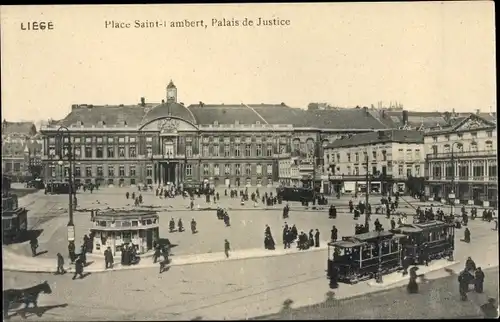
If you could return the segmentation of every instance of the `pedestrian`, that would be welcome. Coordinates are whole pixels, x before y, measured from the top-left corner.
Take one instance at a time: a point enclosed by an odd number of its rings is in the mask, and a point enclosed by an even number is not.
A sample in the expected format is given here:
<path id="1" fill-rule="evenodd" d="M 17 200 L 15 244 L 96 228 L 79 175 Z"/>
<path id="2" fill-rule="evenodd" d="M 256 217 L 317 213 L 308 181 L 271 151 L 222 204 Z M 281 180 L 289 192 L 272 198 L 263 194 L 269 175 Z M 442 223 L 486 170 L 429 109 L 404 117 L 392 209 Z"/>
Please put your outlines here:
<path id="1" fill-rule="evenodd" d="M 319 237 L 320 239 L 320 234 L 319 229 L 316 229 L 316 232 L 314 237 L 315 245 L 313 246 L 318 247 L 320 247 L 320 242 Z"/>
<path id="2" fill-rule="evenodd" d="M 394 218 L 395 217 L 393 217 L 390 222 L 391 226 L 391 230 L 394 230 L 396 227 L 396 222 Z"/>
<path id="3" fill-rule="evenodd" d="M 64 260 L 63 256 L 59 253 L 57 253 L 57 267 L 56 274 L 65 274 L 66 272 L 64 268 Z"/>
<path id="4" fill-rule="evenodd" d="M 37 255 L 37 249 L 39 246 L 38 241 L 36 237 L 35 237 L 30 240 L 30 245 L 32 253 L 32 257 L 38 256 Z"/>
<path id="5" fill-rule="evenodd" d="M 83 275 L 84 266 L 82 261 L 81 258 L 78 258 L 75 262 L 75 271 L 74 275 L 72 279 L 75 280 L 78 275 L 80 276 L 80 279 L 83 279 L 84 276 Z"/>
<path id="6" fill-rule="evenodd" d="M 484 281 L 485 275 L 481 268 L 482 267 L 477 267 L 475 273 L 474 288 L 477 293 L 483 293 L 484 285 Z"/>
<path id="7" fill-rule="evenodd" d="M 75 250 L 75 246 L 74 241 L 69 241 L 68 248 L 68 250 L 69 258 L 72 265 L 75 261 L 76 257 Z"/>
<path id="8" fill-rule="evenodd" d="M 106 269 L 111 268 L 113 268 L 114 261 L 112 252 L 110 247 L 109 247 L 105 250 L 104 254 L 105 260 L 105 267 Z"/>
<path id="9" fill-rule="evenodd" d="M 458 278 L 459 286 L 459 291 L 462 302 L 467 300 L 467 294 L 469 286 L 469 282 L 470 278 L 471 277 L 467 276 L 471 274 L 464 270 L 459 274 Z"/>
<path id="10" fill-rule="evenodd" d="M 227 259 L 228 257 L 229 259 L 230 244 L 228 240 L 226 238 L 225 240 L 224 247 L 224 251 Z"/>
<path id="11" fill-rule="evenodd" d="M 338 238 L 338 231 L 335 225 L 333 225 L 331 232 L 331 240 L 332 242 L 336 242 Z"/>
<path id="12" fill-rule="evenodd" d="M 314 232 L 312 228 L 309 232 L 309 240 L 308 238 L 309 243 L 309 247 L 314 247 L 315 243 L 314 240 Z"/>
<path id="13" fill-rule="evenodd" d="M 197 232 L 197 223 L 194 218 L 193 218 L 191 222 L 191 228 L 192 234 L 196 234 Z"/>
<path id="14" fill-rule="evenodd" d="M 179 218 L 178 223 L 178 230 L 179 232 L 183 232 L 183 223 L 181 218 Z"/>
<path id="15" fill-rule="evenodd" d="M 470 243 L 470 230 L 467 228 L 465 228 L 464 233 L 464 242 L 469 243 Z"/>

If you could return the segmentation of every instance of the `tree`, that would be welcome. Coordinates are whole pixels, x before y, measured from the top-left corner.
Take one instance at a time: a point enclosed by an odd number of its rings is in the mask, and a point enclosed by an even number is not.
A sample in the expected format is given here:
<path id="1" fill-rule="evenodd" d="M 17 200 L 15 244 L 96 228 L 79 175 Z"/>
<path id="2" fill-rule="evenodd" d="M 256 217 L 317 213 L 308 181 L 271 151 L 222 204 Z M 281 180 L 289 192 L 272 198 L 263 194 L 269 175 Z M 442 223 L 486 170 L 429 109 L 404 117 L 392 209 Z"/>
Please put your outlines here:
<path id="1" fill-rule="evenodd" d="M 312 102 L 308 104 L 308 110 L 317 110 L 319 109 L 319 105 L 318 103 L 314 103 Z"/>

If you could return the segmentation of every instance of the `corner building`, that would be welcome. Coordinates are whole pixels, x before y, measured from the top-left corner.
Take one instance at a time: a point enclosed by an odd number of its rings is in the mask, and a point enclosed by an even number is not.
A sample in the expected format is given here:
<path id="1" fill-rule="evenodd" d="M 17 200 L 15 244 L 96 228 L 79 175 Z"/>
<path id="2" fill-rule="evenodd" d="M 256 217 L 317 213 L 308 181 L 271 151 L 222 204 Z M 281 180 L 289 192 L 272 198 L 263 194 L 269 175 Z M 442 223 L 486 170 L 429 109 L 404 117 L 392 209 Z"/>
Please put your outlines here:
<path id="1" fill-rule="evenodd" d="M 101 106 L 87 105 L 73 105 L 70 113 L 62 120 L 51 126 L 42 127 L 44 172 L 46 181 L 64 181 L 68 179 L 69 164 L 64 161 L 62 165 L 58 162 L 61 149 L 67 151 L 69 138 L 64 131 L 58 131 L 61 126 L 67 127 L 70 134 L 75 161 L 73 171 L 75 182 L 90 182 L 108 185 L 158 184 L 208 181 L 217 186 L 268 186 L 279 181 L 279 161 L 289 159 L 294 155 L 306 155 L 314 146 L 319 170 L 322 164 L 322 147 L 345 135 L 372 131 L 387 128 L 384 124 L 365 109 L 338 109 L 309 111 L 288 107 L 284 103 L 273 105 L 266 104 L 212 105 L 201 103 L 188 106 L 178 102 L 177 88 L 171 81 L 166 88 L 166 98 L 159 104 L 146 103 L 143 97 L 138 105 Z M 57 135 L 62 132 L 64 139 Z"/>

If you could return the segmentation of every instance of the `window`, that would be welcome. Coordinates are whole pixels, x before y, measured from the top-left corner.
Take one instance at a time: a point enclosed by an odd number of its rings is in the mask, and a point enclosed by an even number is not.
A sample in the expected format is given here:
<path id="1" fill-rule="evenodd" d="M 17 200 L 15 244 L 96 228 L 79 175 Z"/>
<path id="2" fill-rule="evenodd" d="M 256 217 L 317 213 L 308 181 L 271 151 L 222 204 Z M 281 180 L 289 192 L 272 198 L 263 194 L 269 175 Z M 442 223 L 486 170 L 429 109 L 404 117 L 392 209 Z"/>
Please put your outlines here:
<path id="1" fill-rule="evenodd" d="M 202 150 L 202 155 L 203 157 L 207 157 L 209 154 L 209 146 L 207 145 L 203 145 Z"/>
<path id="2" fill-rule="evenodd" d="M 472 152 L 477 152 L 478 150 L 478 146 L 476 142 L 472 142 L 470 146 L 471 153 Z"/>
<path id="3" fill-rule="evenodd" d="M 272 170 L 272 165 L 268 164 L 267 167 L 267 173 L 268 175 L 272 175 L 273 169 Z"/>
<path id="4" fill-rule="evenodd" d="M 114 158 L 114 147 L 107 147 L 107 157 L 110 158 Z"/>
<path id="5" fill-rule="evenodd" d="M 86 166 L 86 177 L 92 177 L 92 167 L 90 166 Z"/>
<path id="6" fill-rule="evenodd" d="M 492 136 L 493 138 L 493 131 L 486 131 L 487 137 L 491 138 Z"/>
<path id="7" fill-rule="evenodd" d="M 251 146 L 250 144 L 246 144 L 245 147 L 245 157 L 250 157 L 251 155 Z"/>
<path id="8" fill-rule="evenodd" d="M 407 168 L 406 171 L 406 177 L 408 178 L 412 176 L 412 170 L 411 168 Z"/>
<path id="9" fill-rule="evenodd" d="M 108 177 L 114 177 L 115 174 L 114 169 L 115 171 L 114 166 L 110 165 L 109 165 L 108 166 Z"/>
<path id="10" fill-rule="evenodd" d="M 121 177 L 125 176 L 125 167 L 123 166 L 119 166 L 119 176 Z"/>
<path id="11" fill-rule="evenodd" d="M 103 158 L 103 148 L 102 146 L 98 146 L 97 148 L 96 146 L 96 157 L 99 158 Z"/>
<path id="12" fill-rule="evenodd" d="M 209 165 L 207 164 L 203 164 L 203 174 L 204 176 L 208 176 L 209 174 Z"/>
<path id="13" fill-rule="evenodd" d="M 262 155 L 262 144 L 257 144 L 256 147 L 256 155 L 257 157 L 261 157 Z"/>
<path id="14" fill-rule="evenodd" d="M 186 176 L 192 176 L 192 166 L 191 164 L 187 164 L 186 167 Z"/>
<path id="15" fill-rule="evenodd" d="M 231 168 L 230 164 L 225 164 L 224 171 L 225 175 L 230 175 L 231 173 Z"/>
<path id="16" fill-rule="evenodd" d="M 130 143 L 136 143 L 136 137 L 130 137 L 129 140 Z"/>
<path id="17" fill-rule="evenodd" d="M 445 144 L 443 149 L 444 153 L 449 153 L 450 151 L 450 146 L 449 144 Z"/>
<path id="18" fill-rule="evenodd" d="M 97 137 L 96 140 L 97 143 L 102 143 L 103 142 L 103 138 L 101 137 Z"/>
<path id="19" fill-rule="evenodd" d="M 82 147 L 78 146 L 76 148 L 75 146 L 74 153 L 74 154 L 76 158 L 80 158 L 81 154 L 81 148 Z"/>
<path id="20" fill-rule="evenodd" d="M 296 139 L 293 142 L 293 147 L 294 151 L 299 151 L 300 149 L 300 140 Z"/>
<path id="21" fill-rule="evenodd" d="M 415 175 L 416 177 L 420 177 L 421 173 L 420 175 L 420 165 L 415 165 Z"/>
<path id="22" fill-rule="evenodd" d="M 129 149 L 129 157 L 134 158 L 137 156 L 136 153 L 136 147 L 134 146 L 130 146 Z"/>
<path id="23" fill-rule="evenodd" d="M 372 166 L 372 174 L 375 175 L 377 174 L 377 167 L 376 166 Z"/>
<path id="24" fill-rule="evenodd" d="M 398 175 L 401 176 L 403 175 L 404 168 L 403 165 L 398 165 Z"/>
<path id="25" fill-rule="evenodd" d="M 437 136 L 433 136 L 433 138 L 432 136 L 433 142 L 437 142 L 438 139 Z"/>
<path id="26" fill-rule="evenodd" d="M 218 164 L 215 164 L 214 167 L 214 174 L 215 176 L 219 176 L 220 174 L 220 168 Z"/>
<path id="27" fill-rule="evenodd" d="M 245 174 L 248 176 L 251 176 L 251 166 L 250 164 L 246 164 L 245 170 Z"/>
<path id="28" fill-rule="evenodd" d="M 445 138 L 448 142 L 450 139 L 450 135 L 445 135 Z"/>
<path id="29" fill-rule="evenodd" d="M 377 158 L 377 151 L 372 151 L 372 158 L 375 162 Z"/>
<path id="30" fill-rule="evenodd" d="M 355 155 L 355 162 L 359 162 L 359 153 L 356 152 Z"/>
<path id="31" fill-rule="evenodd" d="M 224 157 L 230 157 L 230 148 L 228 144 L 225 144 L 224 147 Z"/>
<path id="32" fill-rule="evenodd" d="M 415 149 L 415 157 L 416 159 L 420 159 L 420 149 Z"/>
<path id="33" fill-rule="evenodd" d="M 134 166 L 130 166 L 129 171 L 130 178 L 131 177 L 135 177 L 136 175 L 136 167 Z"/>
<path id="34" fill-rule="evenodd" d="M 110 178 L 107 180 L 107 184 L 109 185 L 113 185 L 114 183 L 114 179 Z"/>
<path id="35" fill-rule="evenodd" d="M 241 156 L 240 145 L 238 144 L 237 143 L 234 147 L 235 157 L 239 157 Z"/>
<path id="36" fill-rule="evenodd" d="M 50 172 L 52 177 L 55 177 L 55 166 L 51 165 L 50 166 Z"/>
<path id="37" fill-rule="evenodd" d="M 272 157 L 273 153 L 273 146 L 270 144 L 267 145 L 267 149 L 266 156 L 268 157 Z"/>
<path id="38" fill-rule="evenodd" d="M 355 166 L 357 167 L 354 167 L 354 175 L 359 175 L 359 167 Z"/>
<path id="39" fill-rule="evenodd" d="M 193 155 L 193 149 L 191 144 L 187 144 L 189 145 L 186 145 L 186 157 L 191 158 Z"/>
<path id="40" fill-rule="evenodd" d="M 147 146 L 146 149 L 147 158 L 148 157 L 152 157 L 152 148 L 151 146 Z"/>
<path id="41" fill-rule="evenodd" d="M 49 147 L 49 156 L 55 156 L 56 153 L 55 148 L 56 147 L 51 147 L 53 146 Z"/>
<path id="42" fill-rule="evenodd" d="M 119 137 L 118 140 L 119 143 L 125 143 L 125 137 Z"/>
<path id="43" fill-rule="evenodd" d="M 153 176 L 153 169 L 151 165 L 148 165 L 146 168 L 146 176 L 150 177 Z"/>
<path id="44" fill-rule="evenodd" d="M 282 154 L 286 153 L 286 145 L 282 144 L 280 146 L 280 154 Z"/>
<path id="45" fill-rule="evenodd" d="M 124 146 L 120 146 L 118 149 L 119 153 L 119 157 L 123 158 L 124 156 L 125 158 L 125 148 Z"/>
<path id="46" fill-rule="evenodd" d="M 146 137 L 146 142 L 150 143 L 154 140 L 153 139 L 152 137 Z"/>
<path id="47" fill-rule="evenodd" d="M 488 176 L 491 177 L 497 177 L 497 165 L 491 164 L 489 164 L 488 167 Z"/>
<path id="48" fill-rule="evenodd" d="M 471 132 L 471 137 L 473 138 L 477 138 L 477 132 Z"/>
<path id="49" fill-rule="evenodd" d="M 387 161 L 387 152 L 386 150 L 382 150 L 382 161 Z"/>
<path id="50" fill-rule="evenodd" d="M 81 168 L 79 166 L 75 166 L 74 170 L 75 176 L 76 177 L 81 177 Z"/>
<path id="51" fill-rule="evenodd" d="M 351 162 L 351 153 L 347 153 L 347 158 L 348 162 Z"/>
<path id="52" fill-rule="evenodd" d="M 340 153 L 337 153 L 336 158 L 337 156 L 337 163 L 340 163 L 341 161 L 341 157 Z"/>
<path id="53" fill-rule="evenodd" d="M 92 147 L 88 146 L 86 146 L 85 149 L 85 158 L 92 158 Z"/>
<path id="54" fill-rule="evenodd" d="M 215 157 L 219 157 L 220 155 L 220 149 L 218 144 L 214 144 L 213 147 L 213 156 Z"/>
<path id="55" fill-rule="evenodd" d="M 412 158 L 412 151 L 411 149 L 407 149 L 406 152 L 406 158 L 407 160 L 411 160 Z"/>
<path id="56" fill-rule="evenodd" d="M 74 143 L 81 143 L 81 138 L 79 137 L 75 137 L 74 139 Z"/>
<path id="57" fill-rule="evenodd" d="M 262 173 L 262 166 L 261 164 L 257 164 L 256 169 L 256 173 L 257 175 L 261 175 Z"/>
<path id="58" fill-rule="evenodd" d="M 238 176 L 242 175 L 241 174 L 241 166 L 240 164 L 236 164 L 235 167 L 235 174 Z"/>
<path id="59" fill-rule="evenodd" d="M 92 137 L 86 137 L 85 139 L 85 143 L 92 143 Z"/>
<path id="60" fill-rule="evenodd" d="M 103 175 L 103 167 L 101 166 L 97 166 L 97 175 L 98 177 L 102 177 Z"/>
<path id="61" fill-rule="evenodd" d="M 314 153 L 314 149 L 315 145 L 313 140 L 307 140 L 306 144 L 307 152 L 310 153 Z"/>
<path id="62" fill-rule="evenodd" d="M 458 133 L 457 135 L 459 139 L 462 139 L 463 138 L 463 134 L 462 133 Z"/>
<path id="63" fill-rule="evenodd" d="M 493 147 L 492 141 L 489 141 L 489 140 L 485 142 L 485 146 L 487 150 L 491 150 Z"/>
<path id="64" fill-rule="evenodd" d="M 432 148 L 433 154 L 436 155 L 438 154 L 438 146 L 437 145 L 433 145 Z"/>
<path id="65" fill-rule="evenodd" d="M 114 138 L 112 137 L 108 137 L 107 142 L 109 143 L 113 143 L 114 142 Z"/>

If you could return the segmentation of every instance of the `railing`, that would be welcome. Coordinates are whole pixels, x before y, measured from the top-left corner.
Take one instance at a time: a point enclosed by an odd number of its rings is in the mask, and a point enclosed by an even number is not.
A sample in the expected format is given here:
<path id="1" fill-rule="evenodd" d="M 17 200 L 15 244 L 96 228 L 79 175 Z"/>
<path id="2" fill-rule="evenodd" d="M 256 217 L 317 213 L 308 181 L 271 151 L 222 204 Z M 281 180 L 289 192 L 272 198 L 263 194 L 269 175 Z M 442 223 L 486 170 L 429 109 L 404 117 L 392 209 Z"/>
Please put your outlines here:
<path id="1" fill-rule="evenodd" d="M 474 176 L 468 177 L 460 176 L 456 176 L 453 181 L 460 182 L 460 181 L 475 182 L 496 182 L 497 180 L 497 176 Z M 451 182 L 453 178 L 449 176 L 429 176 L 428 179 L 430 181 L 449 181 Z"/>
<path id="2" fill-rule="evenodd" d="M 497 151 L 493 149 L 489 150 L 473 151 L 455 151 L 453 152 L 453 157 L 455 158 L 472 157 L 487 156 L 496 157 L 497 155 Z M 447 158 L 451 159 L 452 155 L 452 153 L 450 152 L 447 152 L 443 153 L 435 153 L 427 154 L 427 159 L 443 159 Z"/>

